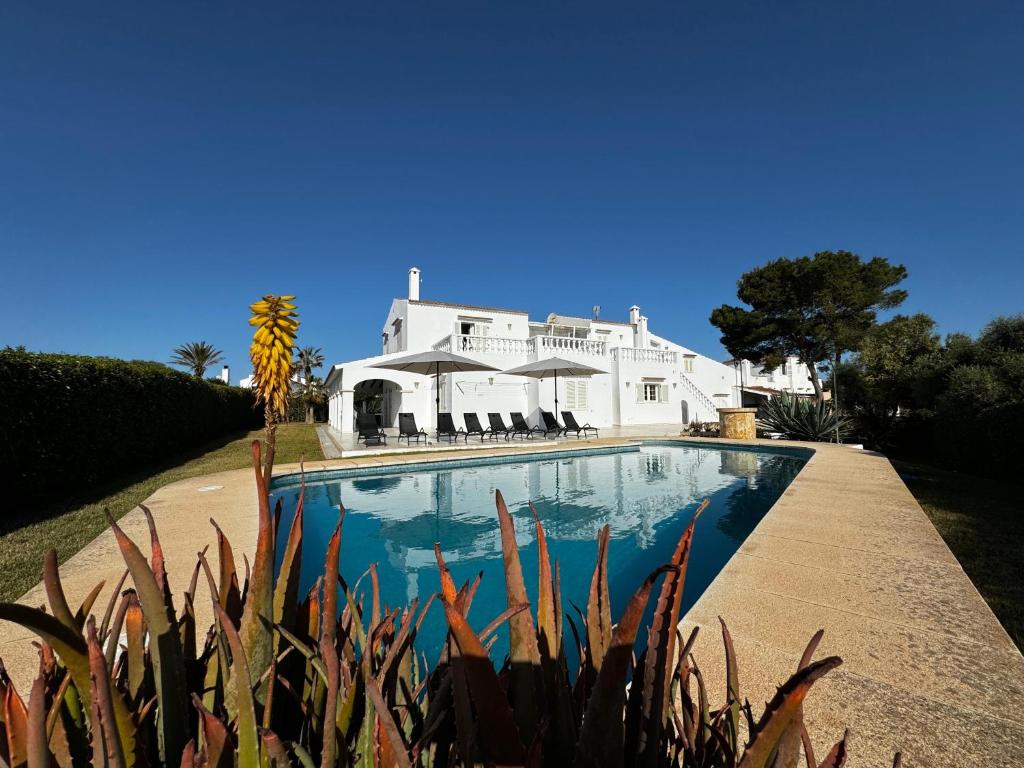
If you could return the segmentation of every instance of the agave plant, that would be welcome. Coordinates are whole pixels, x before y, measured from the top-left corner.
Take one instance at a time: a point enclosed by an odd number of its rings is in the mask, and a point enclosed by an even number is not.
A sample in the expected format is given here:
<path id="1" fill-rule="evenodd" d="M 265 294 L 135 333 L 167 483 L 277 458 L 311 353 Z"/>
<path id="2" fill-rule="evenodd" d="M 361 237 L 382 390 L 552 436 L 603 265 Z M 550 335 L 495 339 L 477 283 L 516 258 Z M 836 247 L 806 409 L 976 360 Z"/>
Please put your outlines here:
<path id="1" fill-rule="evenodd" d="M 585 611 L 563 612 L 558 562 L 551 562 L 544 529 L 534 509 L 539 577 L 533 602 L 529 600 L 511 516 L 499 491 L 496 496 L 508 607 L 485 623 L 468 619 L 481 577 L 457 586 L 437 545 L 439 593 L 400 609 L 384 604 L 373 564 L 353 586 L 342 580 L 339 563 L 344 507 L 328 544 L 322 574 L 305 596 L 298 593 L 303 544 L 303 492 L 282 548 L 276 580 L 272 569 L 282 508 L 270 509 L 258 442 L 253 442 L 253 463 L 259 502 L 259 531 L 254 561 L 240 577 L 230 542 L 217 530 L 217 563 L 200 553 L 187 590 L 172 596 L 156 529 L 148 509 L 151 555 L 149 561 L 113 520 L 109 521 L 127 567 L 98 620 L 92 613 L 102 583 L 73 611 L 66 600 L 53 552 L 46 559 L 43 573 L 50 610 L 0 603 L 0 619 L 19 623 L 41 638 L 39 671 L 26 703 L 1 671 L 0 765 L 78 765 L 285 766 L 395 766 L 520 765 L 736 767 L 796 766 L 802 742 L 808 766 L 817 766 L 802 720 L 802 703 L 813 683 L 841 662 L 835 657 L 811 661 L 821 634 L 814 636 L 794 675 L 780 687 L 759 718 L 741 701 L 735 655 L 727 627 L 721 624 L 727 663 L 727 696 L 722 708 L 712 709 L 692 652 L 697 630 L 684 640 L 676 627 L 694 528 L 691 521 L 668 563 L 651 571 L 613 624 L 608 579 L 609 528 L 598 532 L 596 563 Z M 450 632 L 439 658 L 432 663 L 415 649 L 417 631 L 434 601 L 445 614 Z M 197 632 L 194 605 L 209 598 L 216 619 L 204 633 Z M 509 655 L 496 667 L 489 655 L 498 631 L 507 626 Z M 634 647 L 651 594 L 656 594 L 654 616 L 638 655 Z M 841 767 L 847 754 L 845 735 L 820 766 Z M 566 643 L 576 650 L 572 670 L 567 660 Z"/>
<path id="2" fill-rule="evenodd" d="M 768 431 L 781 433 L 788 439 L 818 442 L 827 442 L 836 438 L 837 433 L 840 439 L 849 435 L 850 427 L 848 419 L 836 410 L 831 403 L 818 401 L 808 398 L 800 398 L 785 392 L 770 398 L 762 407 L 758 417 L 758 426 Z"/>

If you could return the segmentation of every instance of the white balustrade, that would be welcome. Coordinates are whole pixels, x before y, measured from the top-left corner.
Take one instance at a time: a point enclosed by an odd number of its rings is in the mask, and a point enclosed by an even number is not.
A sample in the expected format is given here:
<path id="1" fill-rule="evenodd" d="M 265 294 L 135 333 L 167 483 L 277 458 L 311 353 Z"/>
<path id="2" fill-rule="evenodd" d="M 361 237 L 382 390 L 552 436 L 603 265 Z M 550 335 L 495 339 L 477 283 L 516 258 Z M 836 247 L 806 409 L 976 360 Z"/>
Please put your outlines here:
<path id="1" fill-rule="evenodd" d="M 622 362 L 655 364 L 664 365 L 673 365 L 677 363 L 678 355 L 677 351 L 646 348 L 619 347 L 614 350 L 617 359 Z"/>
<path id="2" fill-rule="evenodd" d="M 532 347 L 531 351 L 541 357 L 555 356 L 567 354 L 602 357 L 607 354 L 607 342 L 580 338 L 552 336 L 534 336 L 530 340 Z"/>

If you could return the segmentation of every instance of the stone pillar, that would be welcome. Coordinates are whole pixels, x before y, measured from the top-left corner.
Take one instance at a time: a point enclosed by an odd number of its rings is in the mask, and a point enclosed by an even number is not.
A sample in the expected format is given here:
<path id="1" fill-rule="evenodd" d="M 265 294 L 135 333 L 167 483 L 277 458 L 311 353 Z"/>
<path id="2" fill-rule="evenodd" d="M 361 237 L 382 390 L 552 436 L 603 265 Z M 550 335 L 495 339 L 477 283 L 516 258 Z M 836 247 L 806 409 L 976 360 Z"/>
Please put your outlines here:
<path id="1" fill-rule="evenodd" d="M 729 439 L 752 440 L 756 438 L 755 416 L 757 408 L 718 408 L 720 423 L 720 437 Z"/>

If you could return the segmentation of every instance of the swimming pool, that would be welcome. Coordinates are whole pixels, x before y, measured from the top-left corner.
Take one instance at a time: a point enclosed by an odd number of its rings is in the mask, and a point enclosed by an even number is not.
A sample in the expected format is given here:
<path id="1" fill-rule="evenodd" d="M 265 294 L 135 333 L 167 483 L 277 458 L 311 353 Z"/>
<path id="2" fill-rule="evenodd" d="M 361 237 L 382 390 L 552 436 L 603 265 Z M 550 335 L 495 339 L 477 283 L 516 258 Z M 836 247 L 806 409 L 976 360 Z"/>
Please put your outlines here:
<path id="1" fill-rule="evenodd" d="M 806 462 L 807 456 L 796 451 L 731 450 L 680 443 L 648 443 L 604 449 L 484 458 L 320 473 L 307 478 L 300 590 L 307 591 L 322 572 L 327 543 L 337 522 L 340 502 L 346 509 L 341 551 L 341 574 L 351 586 L 373 561 L 377 563 L 382 599 L 393 608 L 438 591 L 440 583 L 432 546 L 438 541 L 457 584 L 484 573 L 469 619 L 479 629 L 506 608 L 506 598 L 494 493 L 499 488 L 513 516 L 527 588 L 534 599 L 537 575 L 536 547 L 529 502 L 533 500 L 546 531 L 551 558 L 560 564 L 563 606 L 585 605 L 595 561 L 597 530 L 607 523 L 611 529 L 608 572 L 613 621 L 647 573 L 670 559 L 675 544 L 702 498 L 711 502 L 697 523 L 681 610 L 688 610 Z M 444 641 L 446 627 L 441 609 L 435 605 L 421 628 L 416 645 L 434 659 Z M 288 531 L 298 495 L 297 476 L 275 479 L 271 500 L 284 499 L 281 531 Z M 504 650 L 499 644 L 492 653 L 499 663 Z M 285 543 L 281 535 L 278 558 Z"/>

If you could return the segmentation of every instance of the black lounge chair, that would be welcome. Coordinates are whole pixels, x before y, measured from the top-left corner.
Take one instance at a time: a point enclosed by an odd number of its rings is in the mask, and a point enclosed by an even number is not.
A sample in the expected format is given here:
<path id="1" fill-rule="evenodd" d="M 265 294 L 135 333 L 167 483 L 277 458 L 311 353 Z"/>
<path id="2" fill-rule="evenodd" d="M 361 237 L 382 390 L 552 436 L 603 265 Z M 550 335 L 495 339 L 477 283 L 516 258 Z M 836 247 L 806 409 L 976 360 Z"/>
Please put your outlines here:
<path id="1" fill-rule="evenodd" d="M 504 435 L 505 439 L 509 440 L 511 435 L 516 431 L 510 428 L 505 425 L 503 419 L 499 413 L 488 413 L 488 417 L 490 426 L 490 431 L 495 437 L 499 434 Z"/>
<path id="2" fill-rule="evenodd" d="M 483 429 L 477 415 L 474 411 L 473 413 L 464 413 L 464 419 L 466 426 L 466 435 L 479 435 L 482 443 L 486 436 L 497 440 L 497 434 L 491 429 Z"/>
<path id="3" fill-rule="evenodd" d="M 587 423 L 581 426 L 577 422 L 572 412 L 563 410 L 561 413 L 563 418 L 564 428 L 564 434 L 568 434 L 569 431 L 574 431 L 578 439 L 582 433 L 585 439 L 588 435 L 588 432 L 593 431 L 596 438 L 598 435 L 598 429 L 593 427 Z"/>
<path id="4" fill-rule="evenodd" d="M 376 417 L 374 414 L 366 413 L 359 413 L 357 416 L 357 428 L 358 434 L 357 443 L 362 440 L 368 446 L 371 444 L 386 445 L 386 434 L 377 424 Z"/>
<path id="5" fill-rule="evenodd" d="M 456 442 L 461 437 L 468 443 L 468 435 L 466 431 L 461 429 L 456 429 L 451 413 L 438 413 L 438 437 L 439 441 L 443 437 L 447 437 L 450 442 Z"/>
<path id="6" fill-rule="evenodd" d="M 510 416 L 513 426 L 513 430 L 514 434 L 521 434 L 528 438 L 532 439 L 533 434 L 544 434 L 544 430 L 537 427 L 531 427 L 526 421 L 521 412 L 511 412 Z"/>
<path id="7" fill-rule="evenodd" d="M 566 432 L 566 428 L 559 424 L 552 412 L 542 412 L 542 418 L 544 422 L 544 429 L 541 430 L 545 437 L 546 437 L 553 432 L 556 438 Z"/>
<path id="8" fill-rule="evenodd" d="M 418 442 L 422 439 L 426 443 L 428 439 L 427 433 L 417 428 L 414 415 L 413 413 L 399 413 L 399 443 L 404 437 L 410 445 L 413 438 Z"/>

